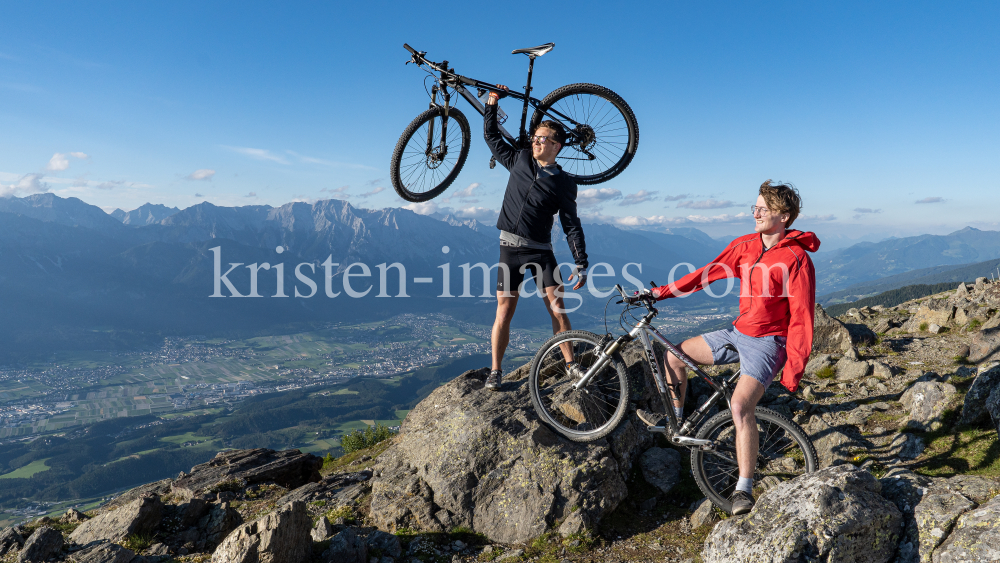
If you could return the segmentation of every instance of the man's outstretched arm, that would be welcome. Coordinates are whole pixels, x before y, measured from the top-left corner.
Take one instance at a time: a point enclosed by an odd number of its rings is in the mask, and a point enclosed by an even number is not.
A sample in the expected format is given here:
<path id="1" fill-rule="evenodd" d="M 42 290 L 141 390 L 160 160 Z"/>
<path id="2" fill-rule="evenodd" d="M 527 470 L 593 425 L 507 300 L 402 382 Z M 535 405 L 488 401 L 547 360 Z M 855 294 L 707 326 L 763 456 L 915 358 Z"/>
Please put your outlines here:
<path id="1" fill-rule="evenodd" d="M 489 99 L 485 105 L 484 122 L 484 137 L 493 155 L 504 168 L 510 170 L 517 158 L 517 152 L 506 140 L 500 130 L 498 122 L 498 102 L 499 96 L 491 92 Z"/>
<path id="2" fill-rule="evenodd" d="M 736 241 L 734 241 L 712 262 L 672 283 L 652 289 L 653 294 L 658 300 L 685 295 L 698 291 L 713 282 L 730 277 L 741 278 L 738 266 L 738 257 L 735 247 Z"/>

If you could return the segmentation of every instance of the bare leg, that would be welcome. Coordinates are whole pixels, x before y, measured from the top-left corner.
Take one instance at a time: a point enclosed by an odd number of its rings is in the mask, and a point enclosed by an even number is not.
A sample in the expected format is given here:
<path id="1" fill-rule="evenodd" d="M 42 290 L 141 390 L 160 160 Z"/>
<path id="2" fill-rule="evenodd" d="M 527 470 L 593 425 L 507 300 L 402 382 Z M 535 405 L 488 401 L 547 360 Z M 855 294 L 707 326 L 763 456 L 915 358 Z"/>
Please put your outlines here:
<path id="1" fill-rule="evenodd" d="M 739 381 L 733 394 L 731 406 L 736 433 L 737 458 L 740 477 L 753 478 L 759 446 L 759 436 L 754 411 L 765 390 L 762 384 L 750 376 L 745 375 L 740 377 Z"/>
<path id="2" fill-rule="evenodd" d="M 562 286 L 551 286 L 544 288 L 544 297 L 546 308 L 551 318 L 553 334 L 557 334 L 572 329 L 570 321 L 565 311 L 563 300 L 560 296 L 562 292 Z M 573 353 L 571 343 L 565 341 L 560 347 L 566 362 L 568 363 L 573 361 Z"/>
<path id="3" fill-rule="evenodd" d="M 679 384 L 678 395 L 674 400 L 674 407 L 683 407 L 687 384 L 686 364 L 669 352 L 665 354 L 666 381 L 670 384 Z M 697 365 L 713 365 L 714 361 L 711 349 L 702 336 L 697 336 L 684 341 L 679 346 L 680 350 L 694 361 Z"/>
<path id="4" fill-rule="evenodd" d="M 491 343 L 492 345 L 492 370 L 500 370 L 503 357 L 509 342 L 510 324 L 517 305 L 519 294 L 515 291 L 507 292 L 498 290 L 497 295 L 498 302 L 496 319 L 492 331 Z"/>

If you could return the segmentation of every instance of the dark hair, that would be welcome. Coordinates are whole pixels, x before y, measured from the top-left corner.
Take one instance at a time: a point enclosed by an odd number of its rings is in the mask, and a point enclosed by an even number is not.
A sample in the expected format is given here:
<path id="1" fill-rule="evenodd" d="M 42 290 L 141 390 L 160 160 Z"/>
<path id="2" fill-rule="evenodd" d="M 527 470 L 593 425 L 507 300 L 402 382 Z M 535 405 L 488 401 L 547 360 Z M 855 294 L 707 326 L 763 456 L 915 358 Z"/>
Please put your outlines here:
<path id="1" fill-rule="evenodd" d="M 801 198 L 797 189 L 792 184 L 784 183 L 772 184 L 772 180 L 768 179 L 760 186 L 759 193 L 764 199 L 768 207 L 773 213 L 780 214 L 789 213 L 789 219 L 785 224 L 785 228 L 789 228 L 798 216 L 802 206 Z"/>
<path id="2" fill-rule="evenodd" d="M 561 123 L 551 120 L 546 120 L 539 123 L 532 132 L 531 134 L 534 135 L 538 128 L 547 128 L 553 131 L 551 138 L 561 145 L 565 145 L 566 135 L 565 129 Z"/>

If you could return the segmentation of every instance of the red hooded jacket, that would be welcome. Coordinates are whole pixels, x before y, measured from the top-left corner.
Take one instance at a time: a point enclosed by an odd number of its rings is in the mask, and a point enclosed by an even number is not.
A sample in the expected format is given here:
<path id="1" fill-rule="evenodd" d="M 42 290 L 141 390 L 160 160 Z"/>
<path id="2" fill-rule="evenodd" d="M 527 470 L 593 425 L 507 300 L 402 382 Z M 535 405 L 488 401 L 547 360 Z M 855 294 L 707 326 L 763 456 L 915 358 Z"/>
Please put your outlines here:
<path id="1" fill-rule="evenodd" d="M 652 289 L 658 300 L 693 293 L 718 280 L 733 278 L 741 280 L 739 315 L 733 324 L 741 333 L 755 337 L 778 335 L 787 337 L 786 347 L 787 357 L 781 383 L 792 392 L 796 392 L 812 348 L 815 293 L 815 269 L 806 251 L 815 252 L 821 243 L 814 233 L 789 230 L 781 241 L 765 251 L 760 234 L 751 234 L 736 239 L 710 264 L 685 276 L 672 284 Z"/>

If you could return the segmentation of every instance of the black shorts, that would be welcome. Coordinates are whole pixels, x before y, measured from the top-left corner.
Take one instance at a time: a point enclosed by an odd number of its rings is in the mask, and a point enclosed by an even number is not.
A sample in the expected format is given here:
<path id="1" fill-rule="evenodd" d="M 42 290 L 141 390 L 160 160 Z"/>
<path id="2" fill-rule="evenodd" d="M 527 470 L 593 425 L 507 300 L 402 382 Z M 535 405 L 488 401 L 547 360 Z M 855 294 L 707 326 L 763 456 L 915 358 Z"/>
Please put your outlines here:
<path id="1" fill-rule="evenodd" d="M 499 267 L 497 277 L 497 292 L 504 291 L 506 287 L 508 291 L 519 291 L 525 276 L 526 271 L 530 270 L 536 285 L 539 289 L 561 285 L 562 283 L 557 261 L 552 250 L 546 250 L 500 245 L 500 252 Z M 510 280 L 505 280 L 505 266 Z"/>

